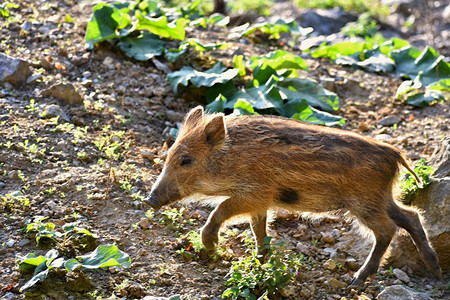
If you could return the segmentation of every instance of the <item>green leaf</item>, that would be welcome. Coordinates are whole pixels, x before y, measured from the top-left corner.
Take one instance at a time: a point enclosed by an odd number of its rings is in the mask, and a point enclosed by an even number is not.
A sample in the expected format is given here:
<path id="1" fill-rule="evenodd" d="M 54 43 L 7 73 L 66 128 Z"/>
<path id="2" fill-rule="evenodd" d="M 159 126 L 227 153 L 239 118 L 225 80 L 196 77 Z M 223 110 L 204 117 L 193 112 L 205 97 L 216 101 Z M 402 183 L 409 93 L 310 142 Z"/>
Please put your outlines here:
<path id="1" fill-rule="evenodd" d="M 436 90 L 450 92 L 450 78 L 446 79 L 442 79 L 439 81 L 432 83 L 427 86 L 428 89 Z"/>
<path id="2" fill-rule="evenodd" d="M 37 283 L 37 282 L 42 281 L 47 277 L 49 270 L 50 269 L 46 268 L 33 276 L 33 277 L 22 286 L 19 291 L 22 292 L 27 289 L 31 287 Z"/>
<path id="3" fill-rule="evenodd" d="M 77 264 L 76 260 L 68 260 L 65 264 L 66 269 L 72 271 L 76 268 L 80 266 L 84 268 L 91 269 L 114 266 L 121 266 L 127 268 L 131 266 L 131 260 L 129 255 L 119 250 L 116 245 L 98 246 L 94 251 L 88 254 L 82 256 L 78 256 L 77 260 L 82 262 Z"/>
<path id="4" fill-rule="evenodd" d="M 418 80 L 417 81 L 418 77 L 416 77 L 416 78 L 414 81 L 410 80 L 405 81 L 401 83 L 401 85 L 397 88 L 396 97 L 398 99 L 400 99 L 403 95 L 408 93 L 411 91 L 419 89 L 422 87 L 422 83 Z"/>
<path id="5" fill-rule="evenodd" d="M 233 67 L 237 69 L 238 69 L 238 73 L 240 77 L 244 77 L 246 75 L 245 64 L 243 60 L 243 55 L 235 55 L 233 58 Z"/>
<path id="6" fill-rule="evenodd" d="M 253 115 L 257 114 L 252 106 L 249 102 L 244 99 L 237 99 L 237 100 L 235 103 L 234 108 L 233 115 Z"/>
<path id="7" fill-rule="evenodd" d="M 225 105 L 225 108 L 233 108 L 238 100 L 244 100 L 249 103 L 250 103 L 253 108 L 259 110 L 275 109 L 278 113 L 282 113 L 283 100 L 276 85 L 276 81 L 274 77 L 271 77 L 266 83 L 260 86 L 250 88 L 241 90 L 236 93 L 229 99 Z"/>
<path id="8" fill-rule="evenodd" d="M 298 103 L 297 109 L 301 111 L 297 113 L 292 116 L 292 119 L 295 119 L 314 124 L 326 125 L 327 126 L 344 125 L 345 122 L 343 118 L 324 112 L 318 110 L 309 106 L 305 99 L 302 103 Z"/>
<path id="9" fill-rule="evenodd" d="M 308 68 L 305 61 L 300 57 L 298 56 L 283 50 L 278 50 L 267 53 L 269 54 L 259 56 L 253 56 L 250 60 L 250 64 L 249 66 L 252 70 L 262 63 L 266 64 L 275 70 L 288 69 L 306 69 Z"/>
<path id="10" fill-rule="evenodd" d="M 224 107 L 226 100 L 226 98 L 221 94 L 219 94 L 214 101 L 213 101 L 205 106 L 205 109 L 210 112 L 224 112 Z"/>
<path id="11" fill-rule="evenodd" d="M 125 52 L 126 55 L 140 61 L 144 61 L 163 54 L 166 42 L 162 41 L 155 35 L 147 33 L 142 33 L 144 34 L 137 38 L 130 38 L 126 37 L 121 39 L 118 45 L 121 50 Z"/>
<path id="12" fill-rule="evenodd" d="M 86 30 L 86 35 L 85 39 L 89 49 L 92 49 L 95 44 L 102 41 L 126 36 L 131 30 L 124 29 L 131 24 L 130 16 L 122 13 L 122 12 L 112 5 L 105 3 L 98 3 L 93 10 L 94 11 L 90 21 L 88 22 Z"/>
<path id="13" fill-rule="evenodd" d="M 179 47 L 177 48 L 172 48 L 168 50 L 166 50 L 165 55 L 165 59 L 170 62 L 174 62 L 177 60 L 187 52 L 189 48 L 189 44 L 185 43 L 181 43 Z"/>
<path id="14" fill-rule="evenodd" d="M 351 42 L 345 41 L 347 42 L 339 42 L 330 46 L 326 45 L 321 45 L 318 49 L 311 53 L 311 56 L 315 58 L 322 57 L 326 57 L 330 58 L 334 60 L 340 56 L 349 56 L 362 51 L 365 49 L 372 49 L 372 43 L 362 42 Z"/>
<path id="15" fill-rule="evenodd" d="M 163 16 L 156 18 L 150 18 L 141 14 L 139 11 L 136 11 L 135 15 L 138 21 L 136 28 L 138 30 L 147 30 L 153 33 L 162 37 L 183 40 L 185 39 L 185 34 L 184 25 L 189 21 L 183 18 L 179 18 L 174 21 L 170 23 L 167 22 L 167 17 Z"/>
<path id="16" fill-rule="evenodd" d="M 429 105 L 433 102 L 443 100 L 445 100 L 445 98 L 441 91 L 435 90 L 427 90 L 423 93 L 418 93 L 410 96 L 406 99 L 406 103 L 418 107 L 423 107 Z"/>
<path id="17" fill-rule="evenodd" d="M 322 110 L 330 112 L 336 111 L 339 107 L 339 100 L 336 94 L 326 90 L 316 82 L 306 78 L 289 78 L 278 82 L 281 91 L 287 101 L 284 108 L 285 110 L 284 116 L 291 117 L 294 113 L 290 107 L 297 102 L 301 102 L 305 99 L 310 106 L 319 108 Z"/>
<path id="18" fill-rule="evenodd" d="M 224 83 L 237 76 L 238 70 L 236 69 L 231 69 L 227 70 L 220 61 L 212 68 L 203 72 L 194 70 L 193 68 L 187 66 L 178 71 L 168 74 L 167 77 L 176 95 L 178 92 L 178 85 L 187 86 L 190 81 L 194 86 L 199 87 L 203 86 L 210 87 L 216 84 L 220 83 Z"/>
<path id="19" fill-rule="evenodd" d="M 37 266 L 46 261 L 46 258 L 43 256 L 36 256 L 36 254 L 32 253 L 28 253 L 27 256 L 23 257 L 19 256 L 18 254 L 17 259 L 19 262 L 19 264 L 27 264 L 35 266 Z"/>

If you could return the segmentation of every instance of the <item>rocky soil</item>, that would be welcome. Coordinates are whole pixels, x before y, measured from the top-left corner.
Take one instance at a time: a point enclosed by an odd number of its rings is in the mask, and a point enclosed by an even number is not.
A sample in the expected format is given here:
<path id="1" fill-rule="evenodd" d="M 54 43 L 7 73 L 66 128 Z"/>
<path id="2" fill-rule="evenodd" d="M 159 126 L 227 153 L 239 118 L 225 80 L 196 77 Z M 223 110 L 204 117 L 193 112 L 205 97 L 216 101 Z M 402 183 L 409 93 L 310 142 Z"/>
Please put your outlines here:
<path id="1" fill-rule="evenodd" d="M 175 204 L 159 212 L 147 212 L 140 204 L 140 200 L 148 191 L 162 168 L 164 156 L 171 139 L 169 130 L 178 126 L 186 111 L 199 104 L 194 101 L 188 102 L 175 96 L 166 78 L 166 71 L 179 66 L 156 61 L 142 62 L 132 61 L 106 43 L 93 51 L 86 50 L 84 39 L 86 25 L 94 5 L 93 1 L 43 1 L 19 0 L 19 8 L 13 10 L 16 20 L 2 22 L 0 34 L 0 52 L 28 62 L 30 73 L 25 71 L 26 82 L 18 85 L 4 81 L 0 90 L 0 196 L 0 283 L 2 299 L 81 299 L 117 297 L 130 299 L 157 296 L 168 297 L 179 294 L 182 299 L 220 299 L 232 261 L 248 255 L 246 237 L 251 235 L 248 225 L 233 225 L 224 231 L 219 260 L 202 255 L 182 256 L 178 250 L 183 236 L 200 228 L 205 222 L 211 209 L 197 204 Z M 289 248 L 305 256 L 305 263 L 297 279 L 281 293 L 285 299 L 376 299 L 386 299 L 386 291 L 416 294 L 415 299 L 449 299 L 448 272 L 442 282 L 414 273 L 409 267 L 393 268 L 386 264 L 376 275 L 359 288 L 346 288 L 353 274 L 363 262 L 370 250 L 371 243 L 349 216 L 340 214 L 318 220 L 276 211 L 269 232 L 274 242 L 285 241 Z M 401 81 L 388 75 L 378 75 L 335 65 L 328 61 L 305 58 L 310 69 L 304 75 L 321 82 L 339 95 L 341 107 L 337 114 L 346 118 L 346 129 L 385 141 L 402 149 L 412 161 L 430 157 L 443 137 L 448 135 L 450 114 L 448 101 L 420 109 L 407 106 L 395 100 L 395 92 Z M 62 245 L 49 244 L 37 246 L 33 235 L 25 234 L 22 229 L 37 216 L 45 216 L 58 227 L 75 220 L 99 236 L 97 244 L 115 244 L 132 257 L 132 266 L 128 269 L 108 268 L 96 271 L 67 272 L 51 272 L 45 281 L 22 293 L 18 289 L 32 276 L 17 270 L 16 256 L 32 252 L 43 256 L 48 249 Z M 273 50 L 275 46 L 252 44 L 245 40 L 229 40 L 234 46 L 206 56 L 211 61 L 227 58 L 238 52 L 248 57 Z M 229 39 L 227 30 L 202 30 L 189 32 L 189 36 L 212 42 Z M 72 241 L 64 249 L 72 257 L 87 252 Z M 205 57 L 189 57 L 200 66 L 206 64 Z M 8 196 L 19 190 L 28 201 Z"/>

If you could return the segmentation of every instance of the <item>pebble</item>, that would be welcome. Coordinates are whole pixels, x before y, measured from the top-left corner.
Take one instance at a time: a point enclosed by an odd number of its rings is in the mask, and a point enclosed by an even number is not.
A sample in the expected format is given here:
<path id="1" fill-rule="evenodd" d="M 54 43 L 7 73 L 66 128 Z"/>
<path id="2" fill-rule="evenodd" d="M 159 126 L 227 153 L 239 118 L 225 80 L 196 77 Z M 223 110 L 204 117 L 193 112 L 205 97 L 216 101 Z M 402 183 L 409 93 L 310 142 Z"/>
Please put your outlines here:
<path id="1" fill-rule="evenodd" d="M 12 247 L 14 246 L 15 242 L 15 240 L 11 239 L 6 242 L 6 246 L 11 248 Z"/>
<path id="2" fill-rule="evenodd" d="M 102 63 L 104 65 L 111 69 L 112 68 L 114 67 L 113 62 L 114 64 L 114 59 L 112 57 L 108 56 L 106 57 L 105 58 Z"/>
<path id="3" fill-rule="evenodd" d="M 144 218 L 140 220 L 138 224 L 142 229 L 148 229 L 150 224 L 148 218 Z"/>
<path id="4" fill-rule="evenodd" d="M 391 140 L 392 138 L 392 136 L 388 134 L 379 134 L 375 136 L 375 140 L 376 139 L 380 141 L 384 141 L 387 142 Z"/>
<path id="5" fill-rule="evenodd" d="M 335 262 L 331 259 L 328 259 L 323 265 L 324 268 L 329 270 L 334 271 L 336 268 L 337 267 Z"/>
<path id="6" fill-rule="evenodd" d="M 336 242 L 335 238 L 334 238 L 332 233 L 328 232 L 321 232 L 322 237 L 322 241 L 325 243 L 334 244 Z"/>
<path id="7" fill-rule="evenodd" d="M 380 125 L 383 126 L 391 126 L 400 122 L 401 120 L 398 116 L 394 115 L 390 115 L 385 117 L 377 123 Z"/>
<path id="8" fill-rule="evenodd" d="M 79 93 L 78 93 L 73 85 L 69 83 L 58 83 L 53 85 L 47 89 L 43 90 L 42 93 L 43 96 L 52 96 L 59 99 L 60 100 L 65 104 L 72 105 L 83 104 L 83 99 Z"/>
<path id="9" fill-rule="evenodd" d="M 153 161 L 155 157 L 155 154 L 153 153 L 149 150 L 141 150 L 140 154 L 141 154 L 142 157 L 148 159 L 149 161 Z"/>
<path id="10" fill-rule="evenodd" d="M 6 184 L 4 182 L 0 182 L 0 189 L 2 189 Z"/>
<path id="11" fill-rule="evenodd" d="M 410 281 L 410 279 L 408 275 L 403 271 L 400 269 L 396 268 L 393 270 L 393 274 L 394 274 L 396 278 L 400 279 L 401 281 L 405 283 L 409 283 Z"/>
<path id="12" fill-rule="evenodd" d="M 350 270 L 355 271 L 359 268 L 355 258 L 347 258 L 345 262 L 346 265 Z"/>
<path id="13" fill-rule="evenodd" d="M 22 247 L 30 243 L 30 240 L 28 239 L 24 239 L 22 240 L 17 244 L 21 247 Z"/>
<path id="14" fill-rule="evenodd" d="M 347 283 L 340 281 L 334 278 L 331 278 L 328 282 L 328 284 L 331 288 L 336 289 L 338 289 L 343 288 L 347 286 Z"/>

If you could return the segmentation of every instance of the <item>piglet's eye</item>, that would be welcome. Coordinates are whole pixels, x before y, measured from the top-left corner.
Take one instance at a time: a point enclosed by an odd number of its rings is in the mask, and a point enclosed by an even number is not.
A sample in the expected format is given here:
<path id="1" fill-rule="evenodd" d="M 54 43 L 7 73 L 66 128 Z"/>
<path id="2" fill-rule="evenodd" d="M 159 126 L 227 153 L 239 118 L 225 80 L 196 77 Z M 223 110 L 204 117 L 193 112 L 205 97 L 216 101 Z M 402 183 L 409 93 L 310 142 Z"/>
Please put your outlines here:
<path id="1" fill-rule="evenodd" d="M 187 156 L 185 156 L 181 157 L 180 167 L 181 166 L 187 166 L 192 164 L 192 158 Z"/>

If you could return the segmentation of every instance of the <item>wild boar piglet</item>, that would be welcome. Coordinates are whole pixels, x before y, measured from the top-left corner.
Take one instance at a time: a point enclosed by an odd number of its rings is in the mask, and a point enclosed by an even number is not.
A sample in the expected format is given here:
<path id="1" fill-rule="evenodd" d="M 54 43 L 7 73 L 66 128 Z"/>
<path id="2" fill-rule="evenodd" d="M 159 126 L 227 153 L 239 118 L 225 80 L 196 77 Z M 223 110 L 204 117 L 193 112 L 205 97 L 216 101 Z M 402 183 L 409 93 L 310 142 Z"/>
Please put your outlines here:
<path id="1" fill-rule="evenodd" d="M 333 211 L 349 211 L 366 227 L 372 231 L 375 241 L 372 251 L 364 264 L 355 274 L 351 284 L 361 284 L 370 275 L 376 272 L 382 258 L 398 227 L 404 228 L 411 236 L 426 266 L 437 278 L 441 278 L 441 270 L 436 253 L 430 245 L 416 210 L 402 205 L 394 200 L 392 193 L 393 184 L 401 164 L 419 180 L 406 162 L 401 152 L 392 146 L 348 131 L 313 125 L 282 117 L 257 115 L 236 117 L 220 114 L 205 114 L 202 107 L 196 107 L 188 113 L 174 143 L 168 151 L 164 167 L 145 202 L 155 209 L 193 195 L 198 195 L 200 199 L 213 196 L 227 198 L 214 209 L 201 231 L 202 241 L 206 249 L 213 250 L 217 244 L 219 230 L 224 222 L 236 216 L 244 215 L 249 218 L 259 254 L 265 256 L 264 239 L 266 235 L 267 210 L 281 208 L 291 211 L 321 213 Z"/>

